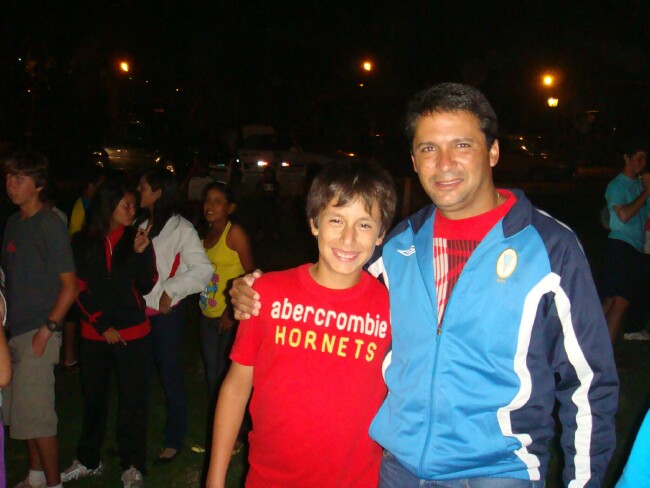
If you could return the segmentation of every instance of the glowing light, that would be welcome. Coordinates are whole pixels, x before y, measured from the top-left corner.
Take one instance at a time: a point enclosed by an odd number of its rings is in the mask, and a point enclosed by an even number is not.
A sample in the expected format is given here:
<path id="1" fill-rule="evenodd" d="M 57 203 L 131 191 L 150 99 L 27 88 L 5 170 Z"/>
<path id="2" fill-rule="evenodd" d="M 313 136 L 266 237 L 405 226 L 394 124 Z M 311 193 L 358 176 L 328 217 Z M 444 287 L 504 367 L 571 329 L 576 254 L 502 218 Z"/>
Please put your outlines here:
<path id="1" fill-rule="evenodd" d="M 123 72 L 128 73 L 130 70 L 129 62 L 123 61 L 121 62 L 120 63 L 120 68 Z"/>
<path id="2" fill-rule="evenodd" d="M 545 74 L 547 75 L 544 75 L 542 81 L 545 86 L 549 87 L 553 85 L 555 80 L 553 76 L 549 74 Z"/>
<path id="3" fill-rule="evenodd" d="M 284 162 L 281 162 L 281 166 L 284 167 L 289 167 L 291 166 L 290 162 L 286 161 L 282 161 Z"/>
<path id="4" fill-rule="evenodd" d="M 365 84 L 361 83 L 360 82 L 359 87 L 364 87 L 364 85 Z"/>
<path id="5" fill-rule="evenodd" d="M 372 71 L 373 67 L 373 66 L 372 62 L 368 61 L 364 61 L 362 66 L 364 71 L 368 72 Z"/>
<path id="6" fill-rule="evenodd" d="M 554 108 L 558 106 L 559 101 L 557 98 L 550 97 L 547 101 L 549 107 Z"/>
<path id="7" fill-rule="evenodd" d="M 263 167 L 268 166 L 269 163 L 266 161 L 261 160 L 257 162 L 257 166 L 259 167 Z"/>

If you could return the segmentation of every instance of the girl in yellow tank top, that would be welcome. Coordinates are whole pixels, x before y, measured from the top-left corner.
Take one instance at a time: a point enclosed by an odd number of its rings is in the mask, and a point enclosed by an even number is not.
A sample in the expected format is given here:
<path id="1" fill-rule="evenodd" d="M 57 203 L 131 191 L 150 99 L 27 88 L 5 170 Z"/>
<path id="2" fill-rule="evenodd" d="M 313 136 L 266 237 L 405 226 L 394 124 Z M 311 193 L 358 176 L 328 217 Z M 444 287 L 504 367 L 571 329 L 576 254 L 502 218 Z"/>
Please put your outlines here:
<path id="1" fill-rule="evenodd" d="M 220 385 L 227 371 L 230 362 L 228 358 L 236 332 L 231 310 L 227 306 L 225 293 L 231 280 L 245 273 L 251 272 L 255 268 L 248 236 L 242 227 L 229 221 L 236 207 L 234 196 L 230 188 L 225 183 L 215 182 L 206 186 L 203 209 L 208 228 L 202 241 L 208 257 L 214 268 L 214 273 L 205 290 L 201 293 L 199 303 L 202 313 L 200 324 L 200 337 L 209 397 L 213 408 Z"/>

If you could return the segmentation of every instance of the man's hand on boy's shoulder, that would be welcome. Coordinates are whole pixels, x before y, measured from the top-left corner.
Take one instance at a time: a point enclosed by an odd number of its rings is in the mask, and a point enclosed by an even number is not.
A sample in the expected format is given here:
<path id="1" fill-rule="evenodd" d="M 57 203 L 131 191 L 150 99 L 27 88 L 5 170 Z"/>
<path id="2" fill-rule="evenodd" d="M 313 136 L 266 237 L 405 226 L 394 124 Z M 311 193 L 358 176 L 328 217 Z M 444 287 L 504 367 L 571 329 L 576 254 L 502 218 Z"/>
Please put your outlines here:
<path id="1" fill-rule="evenodd" d="M 234 316 L 236 320 L 243 320 L 251 318 L 251 316 L 258 316 L 261 306 L 259 294 L 252 289 L 252 285 L 256 279 L 262 276 L 262 271 L 258 269 L 234 280 L 231 288 L 229 292 L 234 311 Z"/>

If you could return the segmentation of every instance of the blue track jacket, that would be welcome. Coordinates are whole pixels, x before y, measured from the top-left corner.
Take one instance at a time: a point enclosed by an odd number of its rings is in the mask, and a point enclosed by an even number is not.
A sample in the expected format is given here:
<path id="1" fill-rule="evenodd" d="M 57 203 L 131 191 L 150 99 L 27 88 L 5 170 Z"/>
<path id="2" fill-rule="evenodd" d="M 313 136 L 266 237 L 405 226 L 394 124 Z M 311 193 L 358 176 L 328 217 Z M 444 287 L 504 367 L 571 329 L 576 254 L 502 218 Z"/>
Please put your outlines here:
<path id="1" fill-rule="evenodd" d="M 571 487 L 593 487 L 600 486 L 615 445 L 615 416 L 618 400 L 618 380 L 608 332 L 586 257 L 573 231 L 531 205 L 522 192 L 513 190 L 518 200 L 510 211 L 485 237 L 468 260 L 448 302 L 441 328 L 437 334 L 437 301 L 433 267 L 433 230 L 435 210 L 431 205 L 402 222 L 390 234 L 368 269 L 383 280 L 390 289 L 392 350 L 386 358 L 384 376 L 390 392 L 371 425 L 370 436 L 392 453 L 403 466 L 419 478 L 433 480 L 492 477 L 538 480 L 546 478 L 549 444 L 554 435 L 553 407 L 557 397 L 562 428 L 561 441 L 565 456 L 564 482 Z"/>

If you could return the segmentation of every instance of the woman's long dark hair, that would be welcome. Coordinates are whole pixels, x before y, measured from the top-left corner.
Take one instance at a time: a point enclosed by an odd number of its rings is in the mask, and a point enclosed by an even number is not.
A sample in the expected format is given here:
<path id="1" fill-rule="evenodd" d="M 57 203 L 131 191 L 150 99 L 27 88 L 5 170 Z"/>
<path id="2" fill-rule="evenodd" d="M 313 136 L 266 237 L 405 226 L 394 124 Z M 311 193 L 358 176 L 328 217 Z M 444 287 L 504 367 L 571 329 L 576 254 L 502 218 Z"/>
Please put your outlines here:
<path id="1" fill-rule="evenodd" d="M 160 190 L 162 195 L 155 201 L 153 211 L 148 217 L 153 223 L 148 235 L 151 240 L 157 236 L 170 218 L 178 213 L 177 204 L 178 196 L 179 192 L 178 187 L 178 183 L 174 175 L 170 172 L 162 168 L 156 168 L 146 171 L 142 176 L 154 192 Z M 139 223 L 145 219 L 137 219 Z"/>
<path id="2" fill-rule="evenodd" d="M 92 241 L 103 240 L 109 233 L 113 214 L 119 203 L 127 194 L 135 194 L 135 192 L 126 187 L 123 183 L 115 180 L 108 180 L 98 186 L 92 202 L 91 209 L 86 221 L 86 236 Z"/>

